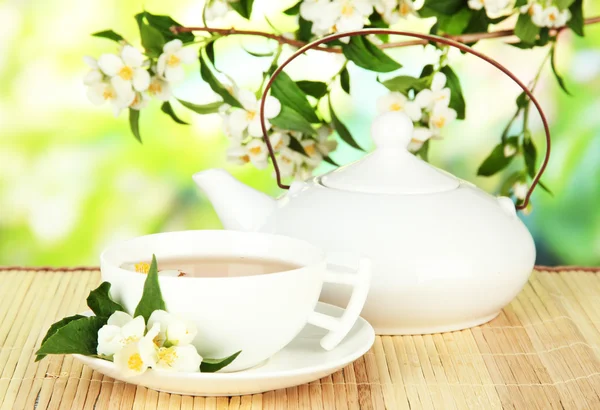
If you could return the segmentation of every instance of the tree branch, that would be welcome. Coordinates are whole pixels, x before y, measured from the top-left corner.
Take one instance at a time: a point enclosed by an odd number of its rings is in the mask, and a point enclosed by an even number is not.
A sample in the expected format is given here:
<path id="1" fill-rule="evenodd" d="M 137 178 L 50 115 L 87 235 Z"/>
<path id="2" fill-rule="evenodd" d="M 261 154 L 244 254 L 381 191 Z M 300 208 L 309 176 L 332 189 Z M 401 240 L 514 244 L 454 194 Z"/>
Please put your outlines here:
<path id="1" fill-rule="evenodd" d="M 263 37 L 277 41 L 280 44 L 287 44 L 298 48 L 307 44 L 306 42 L 266 32 L 251 30 L 238 30 L 234 28 L 189 27 L 173 26 L 170 30 L 175 34 L 186 32 L 192 32 L 196 31 L 221 34 L 226 36 L 233 35 L 246 35 Z M 464 43 L 472 43 L 481 40 L 514 36 L 514 29 L 507 29 L 498 31 L 466 34 L 458 35 L 446 35 L 445 37 Z M 429 42 L 425 40 L 409 40 L 411 41 L 393 42 L 379 45 L 379 48 L 383 49 L 403 47 L 417 45 L 425 45 Z M 333 53 L 340 53 L 343 51 L 338 47 L 326 47 L 320 46 L 315 48 L 316 50 Z M 585 25 L 600 23 L 600 15 L 583 20 Z M 550 35 L 553 36 L 557 34 L 567 26 L 556 29 L 550 30 Z"/>

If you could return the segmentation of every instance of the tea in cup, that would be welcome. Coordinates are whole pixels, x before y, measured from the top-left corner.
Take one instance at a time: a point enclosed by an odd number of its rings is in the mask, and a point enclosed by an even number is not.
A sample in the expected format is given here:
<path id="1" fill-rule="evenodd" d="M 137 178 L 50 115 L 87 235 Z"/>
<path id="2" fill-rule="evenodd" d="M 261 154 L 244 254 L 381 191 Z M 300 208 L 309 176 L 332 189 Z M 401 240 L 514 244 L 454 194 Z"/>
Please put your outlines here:
<path id="1" fill-rule="evenodd" d="M 369 259 L 361 258 L 355 272 L 334 270 L 323 251 L 305 241 L 284 236 L 249 232 L 204 230 L 172 232 L 143 236 L 114 245 L 101 254 L 101 280 L 111 282 L 111 296 L 132 313 L 141 297 L 146 275 L 122 267 L 135 262 L 149 261 L 156 254 L 159 270 L 183 271 L 184 275 L 159 276 L 160 289 L 168 311 L 182 316 L 196 324 L 198 331 L 193 343 L 202 357 L 226 357 L 241 350 L 241 354 L 222 371 L 237 371 L 256 366 L 275 354 L 294 339 L 307 323 L 330 330 L 319 343 L 324 349 L 331 350 L 343 340 L 358 318 L 367 297 L 370 282 L 371 266 Z M 341 318 L 314 312 L 324 282 L 344 284 L 352 286 L 352 294 Z"/>

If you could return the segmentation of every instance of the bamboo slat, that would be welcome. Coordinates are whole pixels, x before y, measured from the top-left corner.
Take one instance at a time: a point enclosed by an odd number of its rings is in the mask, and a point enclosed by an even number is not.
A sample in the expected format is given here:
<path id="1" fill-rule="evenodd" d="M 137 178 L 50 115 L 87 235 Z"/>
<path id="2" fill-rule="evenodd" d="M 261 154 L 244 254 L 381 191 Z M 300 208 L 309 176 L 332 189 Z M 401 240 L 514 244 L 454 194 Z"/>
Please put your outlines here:
<path id="1" fill-rule="evenodd" d="M 378 336 L 372 349 L 364 356 L 336 373 L 305 385 L 250 396 L 232 397 L 192 397 L 164 393 L 114 380 L 84 366 L 69 356 L 50 356 L 35 364 L 35 353 L 49 325 L 58 319 L 84 310 L 87 293 L 99 283 L 99 272 L 93 268 L 0 268 L 0 410 L 27 409 L 153 409 L 169 410 L 346 409 L 600 409 L 600 270 L 574 267 L 538 268 L 517 298 L 493 321 L 475 328 L 442 334 L 407 336 Z"/>

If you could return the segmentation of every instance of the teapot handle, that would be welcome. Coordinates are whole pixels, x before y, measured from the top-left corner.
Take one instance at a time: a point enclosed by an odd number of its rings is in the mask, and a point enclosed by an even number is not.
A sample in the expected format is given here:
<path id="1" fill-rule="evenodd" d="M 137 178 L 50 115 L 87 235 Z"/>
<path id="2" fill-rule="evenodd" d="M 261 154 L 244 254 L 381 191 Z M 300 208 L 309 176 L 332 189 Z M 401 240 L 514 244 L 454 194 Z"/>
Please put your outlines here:
<path id="1" fill-rule="evenodd" d="M 543 124 L 546 137 L 546 151 L 542 163 L 531 184 L 523 202 L 515 208 L 520 210 L 526 208 L 529 202 L 531 195 L 538 184 L 542 175 L 546 168 L 549 161 L 551 146 L 550 133 L 549 126 L 545 115 L 539 103 L 527 86 L 520 81 L 516 76 L 505 67 L 496 61 L 464 44 L 448 38 L 433 35 L 387 29 L 362 29 L 359 30 L 333 34 L 314 41 L 300 48 L 295 52 L 275 70 L 266 85 L 261 100 L 259 113 L 264 140 L 267 146 L 275 171 L 278 186 L 283 189 L 289 189 L 290 186 L 282 183 L 280 170 L 278 166 L 273 148 L 269 140 L 264 115 L 264 107 L 267 95 L 276 77 L 282 72 L 285 67 L 301 54 L 322 44 L 336 40 L 343 37 L 376 34 L 382 34 L 399 35 L 427 40 L 443 44 L 457 48 L 464 52 L 471 54 L 489 63 L 497 68 L 513 80 L 524 92 L 535 106 L 539 113 Z"/>

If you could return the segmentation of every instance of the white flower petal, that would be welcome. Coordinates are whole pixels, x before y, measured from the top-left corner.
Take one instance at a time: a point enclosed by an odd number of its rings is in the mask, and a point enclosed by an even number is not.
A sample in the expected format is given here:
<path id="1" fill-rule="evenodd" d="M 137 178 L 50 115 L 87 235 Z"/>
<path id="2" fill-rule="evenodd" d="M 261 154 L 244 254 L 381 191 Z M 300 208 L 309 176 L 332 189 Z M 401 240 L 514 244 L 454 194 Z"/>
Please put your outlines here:
<path id="1" fill-rule="evenodd" d="M 180 65 L 172 67 L 167 65 L 165 68 L 164 76 L 166 80 L 172 83 L 176 83 L 181 81 L 185 78 L 185 73 L 183 67 Z"/>
<path id="2" fill-rule="evenodd" d="M 134 72 L 132 82 L 134 89 L 138 91 L 145 91 L 149 87 L 150 83 L 150 76 L 149 72 L 145 69 L 141 68 L 137 68 Z"/>
<path id="3" fill-rule="evenodd" d="M 197 334 L 197 330 L 195 324 L 182 318 L 178 317 L 173 317 L 167 328 L 167 342 L 173 345 L 186 345 L 192 342 Z"/>
<path id="4" fill-rule="evenodd" d="M 91 69 L 95 69 L 97 70 L 99 68 L 97 60 L 95 58 L 85 55 L 87 56 L 83 56 L 83 60 Z"/>
<path id="5" fill-rule="evenodd" d="M 109 76 L 115 76 L 124 65 L 122 60 L 117 55 L 111 54 L 102 54 L 98 60 L 98 65 L 105 74 Z"/>
<path id="6" fill-rule="evenodd" d="M 431 86 L 431 90 L 434 91 L 438 91 L 444 88 L 446 81 L 447 80 L 445 75 L 441 72 L 436 72 L 433 77 Z"/>
<path id="7" fill-rule="evenodd" d="M 182 63 L 186 64 L 190 64 L 194 62 L 195 62 L 198 57 L 198 55 L 195 49 L 188 47 L 189 48 L 184 48 L 177 52 L 176 55 L 180 60 Z"/>
<path id="8" fill-rule="evenodd" d="M 107 323 L 108 325 L 112 325 L 116 326 L 121 327 L 125 325 L 133 320 L 132 316 L 125 312 L 120 311 L 116 311 L 108 318 Z"/>
<path id="9" fill-rule="evenodd" d="M 114 355 L 114 362 L 116 367 L 124 377 L 132 377 L 143 373 L 148 369 L 149 365 L 142 356 L 137 343 L 132 343 L 125 346 Z"/>
<path id="10" fill-rule="evenodd" d="M 404 108 L 404 111 L 409 117 L 412 121 L 419 121 L 421 118 L 422 114 L 421 107 L 415 102 L 407 102 Z"/>
<path id="11" fill-rule="evenodd" d="M 122 335 L 125 339 L 129 338 L 138 340 L 145 335 L 144 334 L 146 327 L 144 319 L 142 316 L 137 316 L 132 320 L 121 327 L 121 331 Z"/>
<path id="12" fill-rule="evenodd" d="M 433 136 L 433 132 L 428 128 L 422 127 L 415 127 L 413 131 L 412 140 L 423 142 L 429 139 Z"/>
<path id="13" fill-rule="evenodd" d="M 167 55 L 165 54 L 161 54 L 158 59 L 157 62 L 156 72 L 161 76 L 164 78 L 165 68 L 166 67 Z"/>
<path id="14" fill-rule="evenodd" d="M 102 81 L 103 77 L 103 75 L 100 71 L 96 69 L 92 69 L 85 75 L 84 80 L 84 84 L 89 85 L 91 85 Z"/>
<path id="15" fill-rule="evenodd" d="M 244 110 L 238 109 L 233 111 L 227 118 L 227 127 L 230 132 L 234 138 L 241 138 L 242 133 L 248 126 L 249 122 L 247 113 Z"/>
<path id="16" fill-rule="evenodd" d="M 182 49 L 183 44 L 181 40 L 177 39 L 175 39 L 166 43 L 163 47 L 163 49 L 164 53 L 168 53 L 172 54 L 177 52 Z"/>
<path id="17" fill-rule="evenodd" d="M 280 114 L 281 109 L 281 105 L 280 101 L 276 98 L 271 96 L 267 96 L 265 103 L 264 110 L 264 114 L 266 119 L 270 119 L 275 117 Z"/>
<path id="18" fill-rule="evenodd" d="M 141 67 L 145 59 L 142 53 L 138 49 L 134 47 L 129 45 L 125 45 L 121 52 L 121 57 L 125 64 L 133 68 L 137 68 Z"/>
<path id="19" fill-rule="evenodd" d="M 263 134 L 259 116 L 257 115 L 249 122 L 248 127 L 248 134 L 254 137 L 263 137 Z M 265 119 L 265 124 L 267 131 L 271 128 L 271 125 L 269 121 Z"/>
<path id="20" fill-rule="evenodd" d="M 104 83 L 97 83 L 88 87 L 86 94 L 88 99 L 95 105 L 102 105 L 106 100 L 104 97 L 104 93 L 106 89 L 107 85 Z"/>
<path id="21" fill-rule="evenodd" d="M 424 89 L 417 94 L 415 98 L 415 102 L 421 107 L 424 108 L 428 107 L 432 104 L 433 100 L 433 93 L 432 91 L 428 89 Z"/>
<path id="22" fill-rule="evenodd" d="M 115 91 L 118 97 L 119 102 L 125 106 L 127 106 L 131 104 L 135 98 L 135 92 L 133 91 L 131 82 L 124 80 L 120 77 L 112 77 L 111 80 L 111 84 Z"/>
<path id="23" fill-rule="evenodd" d="M 98 332 L 98 342 L 97 351 L 98 355 L 101 355 L 109 357 L 114 355 L 116 352 L 122 348 L 121 337 L 121 329 L 119 326 L 109 325 L 104 325 Z"/>
<path id="24" fill-rule="evenodd" d="M 259 106 L 257 100 L 256 96 L 251 91 L 244 89 L 239 89 L 236 95 L 237 100 L 238 100 L 246 111 L 257 111 Z"/>

